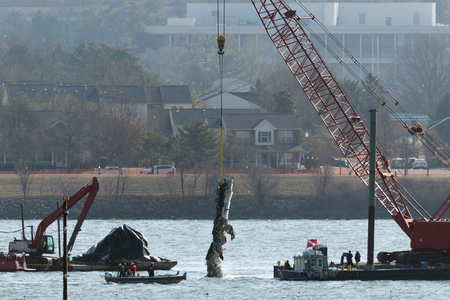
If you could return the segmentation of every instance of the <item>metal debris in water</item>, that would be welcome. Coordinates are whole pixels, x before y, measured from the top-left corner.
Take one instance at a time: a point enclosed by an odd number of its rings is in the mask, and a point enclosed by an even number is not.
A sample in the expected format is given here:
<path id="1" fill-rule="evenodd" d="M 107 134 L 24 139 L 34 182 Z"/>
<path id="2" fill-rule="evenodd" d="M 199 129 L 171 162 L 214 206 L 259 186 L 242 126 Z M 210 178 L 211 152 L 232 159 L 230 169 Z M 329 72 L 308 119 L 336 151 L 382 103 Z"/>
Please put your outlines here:
<path id="1" fill-rule="evenodd" d="M 216 212 L 214 220 L 214 227 L 212 232 L 213 236 L 213 241 L 211 244 L 206 257 L 207 265 L 207 277 L 224 277 L 223 273 L 221 269 L 223 259 L 223 246 L 227 240 L 225 234 L 225 232 L 231 235 L 231 240 L 235 238 L 233 227 L 228 222 L 228 216 L 233 190 L 234 181 L 232 177 L 227 181 L 225 178 L 223 183 L 219 183 L 217 189 L 217 201 Z"/>

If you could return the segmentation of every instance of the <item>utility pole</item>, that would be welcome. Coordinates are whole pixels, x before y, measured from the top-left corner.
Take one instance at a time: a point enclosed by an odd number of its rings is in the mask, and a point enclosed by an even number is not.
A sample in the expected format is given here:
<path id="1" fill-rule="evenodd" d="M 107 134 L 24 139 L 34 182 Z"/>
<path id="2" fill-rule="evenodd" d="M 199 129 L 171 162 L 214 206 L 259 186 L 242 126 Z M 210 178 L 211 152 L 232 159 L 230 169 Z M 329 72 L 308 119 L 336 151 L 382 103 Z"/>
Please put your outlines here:
<path id="1" fill-rule="evenodd" d="M 375 109 L 370 109 L 370 145 L 369 168 L 369 196 L 368 219 L 368 242 L 367 267 L 369 270 L 373 270 L 374 250 L 374 233 L 375 211 L 375 183 L 376 161 L 376 118 L 377 114 Z"/>
<path id="2" fill-rule="evenodd" d="M 63 292 L 63 299 L 66 300 L 68 299 L 67 290 L 68 265 L 67 250 L 67 214 L 68 216 L 67 207 L 67 202 L 69 197 L 67 196 L 63 196 L 63 207 L 64 211 L 63 218 L 63 253 L 64 251 L 63 258 L 63 285 L 64 283 Z"/>
<path id="3" fill-rule="evenodd" d="M 21 206 L 21 210 L 22 226 L 22 240 L 26 241 L 25 240 L 25 233 L 24 218 L 24 205 L 22 202 Z"/>
<path id="4" fill-rule="evenodd" d="M 59 258 L 61 258 L 61 243 L 60 238 L 61 240 L 60 233 L 60 219 L 61 219 L 59 216 L 57 225 L 58 227 L 58 246 L 59 254 Z M 59 208 L 59 201 L 57 201 L 57 208 Z"/>

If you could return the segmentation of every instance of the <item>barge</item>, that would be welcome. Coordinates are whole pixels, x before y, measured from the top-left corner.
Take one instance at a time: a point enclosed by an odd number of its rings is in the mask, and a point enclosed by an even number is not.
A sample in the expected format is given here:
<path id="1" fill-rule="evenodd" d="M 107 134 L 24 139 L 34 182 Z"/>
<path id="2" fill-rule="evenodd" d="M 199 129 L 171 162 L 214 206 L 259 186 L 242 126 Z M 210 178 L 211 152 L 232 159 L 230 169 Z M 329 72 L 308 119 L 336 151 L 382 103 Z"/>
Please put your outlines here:
<path id="1" fill-rule="evenodd" d="M 445 264 L 428 265 L 425 261 L 420 264 L 392 264 L 380 263 L 369 265 L 363 263 L 354 268 L 351 265 L 328 263 L 328 248 L 324 245 L 314 245 L 309 249 L 307 248 L 302 255 L 294 256 L 294 265 L 292 268 L 287 264 L 282 265 L 280 262 L 274 266 L 274 278 L 290 281 L 308 281 L 317 280 L 321 281 L 336 280 L 359 280 L 363 281 L 372 280 L 450 280 L 450 266 Z"/>

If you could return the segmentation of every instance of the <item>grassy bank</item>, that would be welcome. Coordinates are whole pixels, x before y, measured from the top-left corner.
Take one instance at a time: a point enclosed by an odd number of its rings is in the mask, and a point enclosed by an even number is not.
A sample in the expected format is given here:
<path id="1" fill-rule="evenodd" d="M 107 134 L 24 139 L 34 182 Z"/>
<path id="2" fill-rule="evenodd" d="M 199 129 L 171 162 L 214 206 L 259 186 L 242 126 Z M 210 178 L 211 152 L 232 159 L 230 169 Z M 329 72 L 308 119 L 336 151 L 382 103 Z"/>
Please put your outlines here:
<path id="1" fill-rule="evenodd" d="M 238 219 L 263 218 L 268 219 L 288 218 L 335 219 L 367 218 L 368 190 L 359 179 L 353 176 L 336 175 L 331 178 L 325 190 L 321 192 L 319 186 L 322 184 L 315 175 L 274 175 L 269 178 L 249 178 L 244 175 L 235 175 L 235 186 L 229 218 Z M 179 175 L 146 175 L 130 175 L 122 177 L 114 175 L 99 175 L 100 190 L 88 215 L 88 219 L 181 219 L 212 219 L 215 207 L 214 193 L 217 176 L 200 176 L 196 181 L 192 175 L 187 177 L 184 186 L 185 193 L 183 198 Z M 56 202 L 61 200 L 63 195 L 71 195 L 92 179 L 92 175 L 33 175 L 27 198 L 25 202 L 17 175 L 1 175 L 0 180 L 0 200 L 1 204 L 0 219 L 20 219 L 20 204 L 24 203 L 25 219 L 41 219 L 51 213 L 56 207 Z M 448 180 L 444 177 L 415 177 L 401 182 L 432 214 L 449 194 Z M 84 200 L 72 208 L 70 218 L 77 218 L 82 208 Z M 377 218 L 390 217 L 378 202 L 377 207 Z M 260 192 L 272 184 L 276 187 L 269 193 Z M 255 191 L 259 183 L 259 195 Z"/>

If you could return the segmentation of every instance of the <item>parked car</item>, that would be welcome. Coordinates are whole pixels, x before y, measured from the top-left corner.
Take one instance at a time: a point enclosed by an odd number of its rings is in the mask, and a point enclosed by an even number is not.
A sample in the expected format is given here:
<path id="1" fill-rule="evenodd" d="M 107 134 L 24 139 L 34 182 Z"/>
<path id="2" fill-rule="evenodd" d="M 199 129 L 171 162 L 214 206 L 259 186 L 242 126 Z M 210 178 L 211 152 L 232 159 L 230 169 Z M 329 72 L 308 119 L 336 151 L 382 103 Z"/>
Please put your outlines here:
<path id="1" fill-rule="evenodd" d="M 343 167 L 347 168 L 349 167 L 348 163 L 346 159 L 341 159 L 334 157 L 328 157 L 325 162 L 325 165 L 339 167 Z"/>
<path id="2" fill-rule="evenodd" d="M 343 167 L 347 168 L 349 167 L 348 163 L 346 159 L 342 159 L 334 158 L 333 165 L 334 166 L 339 167 Z"/>
<path id="3" fill-rule="evenodd" d="M 415 159 L 414 163 L 412 164 L 412 168 L 415 169 L 427 169 L 427 163 L 425 159 Z"/>
<path id="4" fill-rule="evenodd" d="M 405 164 L 405 159 L 403 158 L 395 158 L 391 160 L 391 168 L 393 169 L 404 168 Z"/>
<path id="5" fill-rule="evenodd" d="M 107 167 L 103 169 L 100 169 L 100 174 L 128 174 L 128 171 L 124 169 L 120 168 L 116 166 L 110 166 L 112 167 Z M 91 173 L 94 174 L 99 174 L 99 170 L 95 170 Z"/>
<path id="6" fill-rule="evenodd" d="M 409 159 L 408 157 L 407 163 L 407 167 L 408 169 L 413 168 L 413 165 L 416 160 L 416 158 L 414 157 L 410 157 Z"/>
<path id="7" fill-rule="evenodd" d="M 152 168 L 146 169 L 141 170 L 140 174 L 176 174 L 176 168 L 172 165 L 159 165 L 157 166 L 153 166 Z"/>

